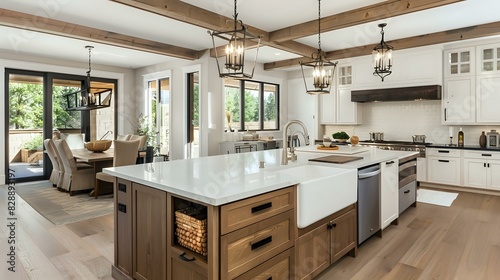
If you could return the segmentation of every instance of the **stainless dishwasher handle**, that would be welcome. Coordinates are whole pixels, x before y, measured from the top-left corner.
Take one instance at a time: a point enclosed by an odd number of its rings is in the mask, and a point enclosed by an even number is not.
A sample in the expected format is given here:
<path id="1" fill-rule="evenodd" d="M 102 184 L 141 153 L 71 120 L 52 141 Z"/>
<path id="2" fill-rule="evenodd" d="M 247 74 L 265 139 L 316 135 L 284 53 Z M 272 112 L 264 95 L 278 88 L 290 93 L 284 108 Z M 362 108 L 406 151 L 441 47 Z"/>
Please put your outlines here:
<path id="1" fill-rule="evenodd" d="M 366 173 L 358 174 L 358 179 L 363 179 L 375 176 L 381 173 L 381 170 L 379 169 L 377 170 L 372 172 Z"/>

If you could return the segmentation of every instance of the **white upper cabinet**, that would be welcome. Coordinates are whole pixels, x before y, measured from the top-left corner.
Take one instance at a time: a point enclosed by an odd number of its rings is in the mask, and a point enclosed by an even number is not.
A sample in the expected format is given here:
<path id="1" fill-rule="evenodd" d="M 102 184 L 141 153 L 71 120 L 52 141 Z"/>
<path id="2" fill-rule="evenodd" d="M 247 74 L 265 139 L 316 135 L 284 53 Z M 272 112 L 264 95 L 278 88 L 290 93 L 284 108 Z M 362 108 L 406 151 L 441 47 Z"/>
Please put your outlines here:
<path id="1" fill-rule="evenodd" d="M 442 103 L 443 109 L 443 120 L 445 124 L 471 124 L 475 123 L 476 119 L 475 92 L 475 81 L 474 77 L 459 77 L 455 78 L 446 78 L 444 84 L 444 91 Z"/>
<path id="2" fill-rule="evenodd" d="M 320 124 L 359 124 L 361 121 L 360 113 L 358 110 L 358 103 L 354 102 L 351 102 L 351 90 L 353 79 L 353 67 L 350 65 L 342 65 L 338 64 L 336 71 L 336 83 L 330 94 L 324 94 L 319 96 L 318 100 L 319 104 L 318 109 L 319 107 Z"/>
<path id="3" fill-rule="evenodd" d="M 474 64 L 475 61 L 474 56 L 475 56 L 474 47 L 470 47 L 468 48 L 452 49 L 444 51 L 444 70 L 445 78 L 455 77 L 462 76 L 471 76 L 475 75 L 475 71 Z"/>
<path id="4" fill-rule="evenodd" d="M 494 76 L 484 75 L 478 75 L 477 80 L 476 105 L 477 103 L 477 123 L 496 124 L 500 123 L 500 112 L 499 108 L 500 100 L 500 74 Z"/>
<path id="5" fill-rule="evenodd" d="M 476 74 L 487 74 L 500 73 L 500 44 L 493 44 L 489 45 L 477 46 L 477 53 L 478 61 L 477 65 L 478 73 Z"/>
<path id="6" fill-rule="evenodd" d="M 469 48 L 452 49 L 444 51 L 443 59 L 444 71 L 443 98 L 442 102 L 443 112 L 443 124 L 474 124 L 476 121 L 476 100 L 474 56 L 475 56 L 474 47 L 467 47 Z"/>

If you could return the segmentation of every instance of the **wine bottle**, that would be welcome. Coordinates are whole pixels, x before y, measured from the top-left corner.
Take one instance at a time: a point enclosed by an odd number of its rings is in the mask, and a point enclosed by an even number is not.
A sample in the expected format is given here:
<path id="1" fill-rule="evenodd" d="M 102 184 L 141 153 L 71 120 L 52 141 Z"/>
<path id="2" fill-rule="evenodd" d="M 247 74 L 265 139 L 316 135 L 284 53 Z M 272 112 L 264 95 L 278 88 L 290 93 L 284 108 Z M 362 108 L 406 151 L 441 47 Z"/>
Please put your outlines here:
<path id="1" fill-rule="evenodd" d="M 462 131 L 462 127 L 460 127 L 460 129 L 458 133 L 458 146 L 462 146 L 463 148 L 464 144 L 464 132 Z"/>

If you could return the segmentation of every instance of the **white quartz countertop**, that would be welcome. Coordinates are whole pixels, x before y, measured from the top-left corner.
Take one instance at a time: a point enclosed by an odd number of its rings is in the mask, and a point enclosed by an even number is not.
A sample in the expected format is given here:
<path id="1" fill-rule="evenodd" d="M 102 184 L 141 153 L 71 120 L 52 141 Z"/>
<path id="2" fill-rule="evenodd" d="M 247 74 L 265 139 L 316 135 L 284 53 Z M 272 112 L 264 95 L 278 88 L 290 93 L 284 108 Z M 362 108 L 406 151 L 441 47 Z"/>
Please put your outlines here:
<path id="1" fill-rule="evenodd" d="M 322 165 L 334 168 L 359 168 L 380 162 L 407 156 L 417 152 L 389 151 L 370 148 L 366 151 L 354 155 L 364 159 L 342 164 L 333 164 L 314 162 L 309 162 L 308 159 L 326 156 L 324 154 L 305 152 L 297 152 L 298 160 L 287 165 L 281 165 L 281 155 L 282 149 L 276 149 L 246 153 L 222 155 L 164 162 L 158 162 L 128 166 L 107 168 L 103 169 L 105 173 L 195 200 L 201 203 L 217 206 L 300 183 L 300 177 L 274 171 L 306 164 Z M 265 168 L 258 168 L 261 161 L 265 162 Z"/>

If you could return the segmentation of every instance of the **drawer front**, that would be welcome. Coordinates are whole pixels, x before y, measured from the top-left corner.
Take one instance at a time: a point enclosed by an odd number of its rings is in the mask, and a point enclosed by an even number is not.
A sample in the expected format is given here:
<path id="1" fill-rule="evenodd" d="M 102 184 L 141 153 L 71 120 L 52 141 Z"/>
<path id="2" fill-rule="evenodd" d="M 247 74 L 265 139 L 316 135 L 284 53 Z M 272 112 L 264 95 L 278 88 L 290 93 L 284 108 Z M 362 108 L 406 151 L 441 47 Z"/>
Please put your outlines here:
<path id="1" fill-rule="evenodd" d="M 466 158 L 485 159 L 485 160 L 492 159 L 500 159 L 500 152 L 482 151 L 464 151 L 464 157 Z"/>
<path id="2" fill-rule="evenodd" d="M 275 280 L 286 280 L 291 279 L 292 271 L 290 270 L 293 266 L 293 249 L 289 249 L 268 261 L 260 265 L 238 277 L 234 280 L 248 280 L 252 279 L 261 280 L 266 280 L 270 279 Z"/>
<path id="3" fill-rule="evenodd" d="M 221 237 L 221 273 L 222 279 L 232 279 L 253 268 L 259 265 L 265 261 L 293 246 L 294 240 L 293 231 L 294 225 L 293 220 L 294 214 L 292 210 L 286 212 L 247 227 L 228 234 Z"/>
<path id="4" fill-rule="evenodd" d="M 456 157 L 460 157 L 461 153 L 461 151 L 460 149 L 456 149 L 436 148 L 427 148 L 426 151 L 426 155 L 431 156 L 435 155 L 436 156 L 445 156 Z"/>
<path id="5" fill-rule="evenodd" d="M 400 214 L 416 201 L 416 181 L 412 181 L 403 187 L 399 189 L 399 214 Z"/>
<path id="6" fill-rule="evenodd" d="M 294 191 L 295 187 L 291 187 L 280 190 L 257 196 L 221 206 L 221 234 L 223 235 L 270 217 L 289 210 L 293 208 L 294 202 Z"/>

